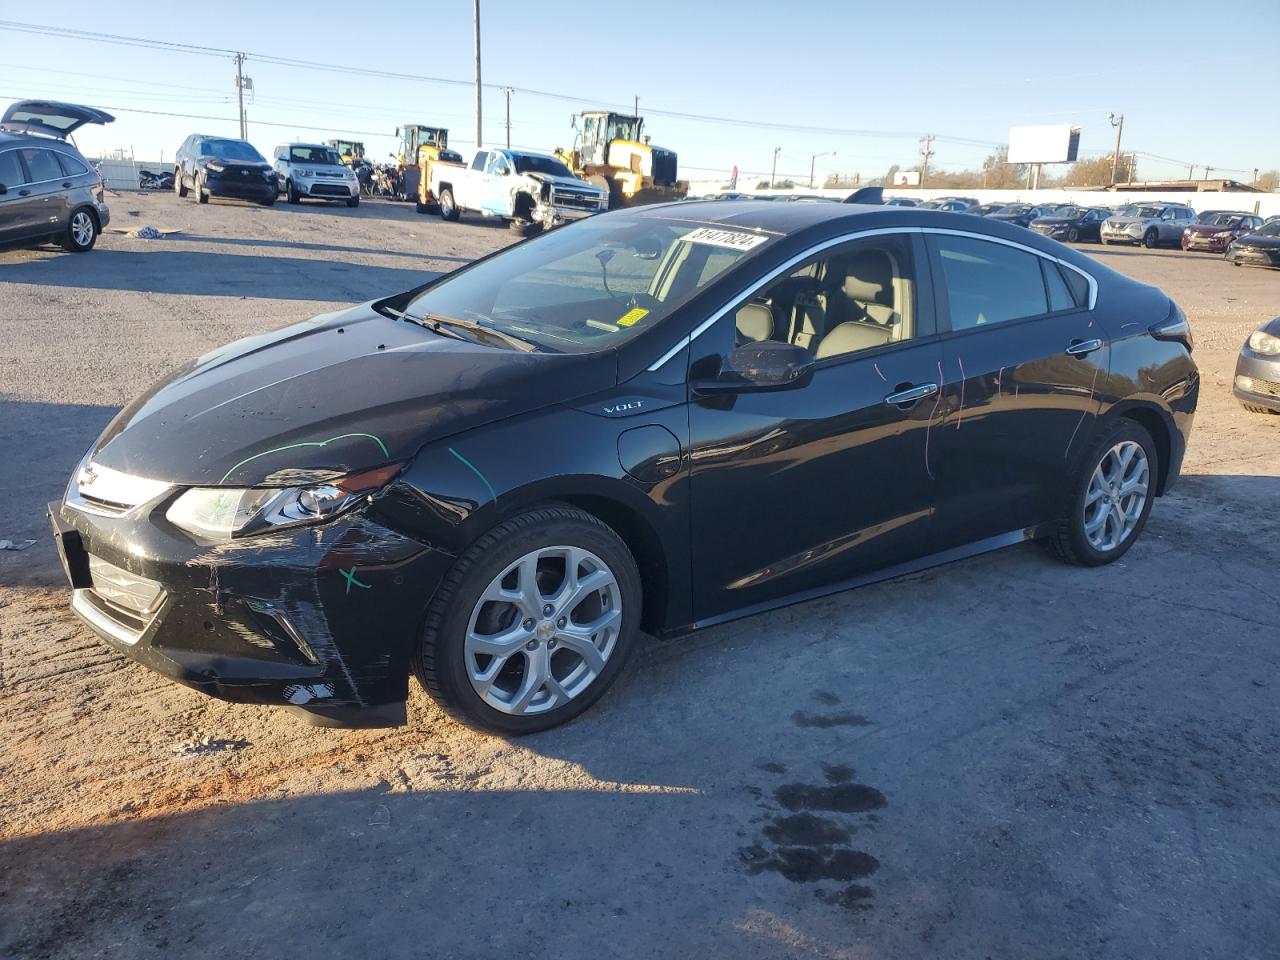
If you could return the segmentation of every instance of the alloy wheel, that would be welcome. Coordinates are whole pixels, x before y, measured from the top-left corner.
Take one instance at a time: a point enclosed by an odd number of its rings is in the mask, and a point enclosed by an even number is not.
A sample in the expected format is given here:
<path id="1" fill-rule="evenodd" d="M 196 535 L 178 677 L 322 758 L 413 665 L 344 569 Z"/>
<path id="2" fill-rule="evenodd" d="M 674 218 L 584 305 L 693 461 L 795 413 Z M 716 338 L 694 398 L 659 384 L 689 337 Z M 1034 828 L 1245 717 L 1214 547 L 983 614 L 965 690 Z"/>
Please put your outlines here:
<path id="1" fill-rule="evenodd" d="M 72 236 L 78 247 L 86 247 L 93 241 L 95 227 L 92 219 L 86 211 L 79 211 L 73 217 L 70 224 Z"/>
<path id="2" fill-rule="evenodd" d="M 1092 547 L 1102 553 L 1112 552 L 1126 542 L 1140 521 L 1147 498 L 1150 475 L 1149 459 L 1141 444 L 1131 440 L 1125 440 L 1116 444 L 1105 453 L 1091 475 L 1083 506 L 1084 533 Z"/>
<path id="3" fill-rule="evenodd" d="M 470 615 L 464 642 L 464 664 L 473 689 L 490 707 L 512 716 L 547 713 L 580 695 L 600 676 L 617 644 L 622 621 L 621 591 L 615 573 L 597 555 L 578 547 L 561 545 L 538 548 L 515 560 L 488 584 Z"/>

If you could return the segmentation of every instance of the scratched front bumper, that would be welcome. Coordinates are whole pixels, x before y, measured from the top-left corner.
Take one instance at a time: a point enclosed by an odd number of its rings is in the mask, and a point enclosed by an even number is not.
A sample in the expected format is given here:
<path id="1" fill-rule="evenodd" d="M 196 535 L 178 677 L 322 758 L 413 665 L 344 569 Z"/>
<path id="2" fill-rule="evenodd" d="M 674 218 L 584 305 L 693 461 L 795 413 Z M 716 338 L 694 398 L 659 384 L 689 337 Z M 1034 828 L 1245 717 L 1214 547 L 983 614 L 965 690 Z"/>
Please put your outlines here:
<path id="1" fill-rule="evenodd" d="M 164 520 L 165 502 L 141 516 L 94 516 L 55 501 L 49 508 L 73 584 L 73 610 L 113 648 L 163 675 L 209 695 L 235 702 L 290 705 L 322 713 L 369 710 L 406 701 L 410 652 L 419 632 L 426 602 L 452 562 L 451 555 L 355 512 L 325 525 L 292 528 L 222 544 L 199 545 Z M 109 603 L 110 588 L 96 589 L 76 550 L 116 568 L 118 574 L 160 583 L 164 597 L 154 609 L 140 615 Z"/>

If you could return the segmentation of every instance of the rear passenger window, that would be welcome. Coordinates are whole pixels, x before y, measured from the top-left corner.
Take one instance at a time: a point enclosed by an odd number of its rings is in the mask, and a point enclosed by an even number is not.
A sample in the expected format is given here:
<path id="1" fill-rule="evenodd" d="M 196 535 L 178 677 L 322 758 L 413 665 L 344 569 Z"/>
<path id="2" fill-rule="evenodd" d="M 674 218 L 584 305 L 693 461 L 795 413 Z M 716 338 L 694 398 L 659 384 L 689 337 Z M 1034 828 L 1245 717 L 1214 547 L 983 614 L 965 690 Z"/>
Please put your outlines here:
<path id="1" fill-rule="evenodd" d="M 24 149 L 19 151 L 25 162 L 28 170 L 31 184 L 60 179 L 63 175 L 56 157 L 52 151 L 40 149 Z"/>
<path id="2" fill-rule="evenodd" d="M 962 330 L 1039 315 L 1049 312 L 1046 285 L 1040 264 L 1042 258 L 1015 248 L 975 238 L 938 235 L 936 241 L 941 261 L 950 310 L 951 329 Z"/>
<path id="3" fill-rule="evenodd" d="M 9 187 L 21 184 L 25 181 L 18 159 L 17 151 L 0 152 L 0 184 Z"/>
<path id="4" fill-rule="evenodd" d="M 69 177 L 85 174 L 89 172 L 89 168 L 81 161 L 77 158 L 63 153 L 58 153 L 57 157 L 62 169 L 64 175 Z"/>
<path id="5" fill-rule="evenodd" d="M 1074 309 L 1078 304 L 1064 278 L 1062 269 L 1055 263 L 1041 258 L 1041 267 L 1043 271 L 1049 299 L 1049 310 L 1053 312 Z"/>

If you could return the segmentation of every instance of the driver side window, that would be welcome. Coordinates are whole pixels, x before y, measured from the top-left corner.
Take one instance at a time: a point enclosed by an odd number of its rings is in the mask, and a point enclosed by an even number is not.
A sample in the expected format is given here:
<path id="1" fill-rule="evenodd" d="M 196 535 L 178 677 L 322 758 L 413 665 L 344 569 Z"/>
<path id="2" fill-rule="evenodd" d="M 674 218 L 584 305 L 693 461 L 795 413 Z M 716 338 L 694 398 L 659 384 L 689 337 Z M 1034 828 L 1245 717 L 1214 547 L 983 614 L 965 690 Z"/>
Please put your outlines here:
<path id="1" fill-rule="evenodd" d="M 769 340 L 802 346 L 818 361 L 913 339 L 916 335 L 916 307 L 915 272 L 909 236 L 878 237 L 837 247 L 805 263 L 758 292 L 736 310 L 737 344 Z"/>

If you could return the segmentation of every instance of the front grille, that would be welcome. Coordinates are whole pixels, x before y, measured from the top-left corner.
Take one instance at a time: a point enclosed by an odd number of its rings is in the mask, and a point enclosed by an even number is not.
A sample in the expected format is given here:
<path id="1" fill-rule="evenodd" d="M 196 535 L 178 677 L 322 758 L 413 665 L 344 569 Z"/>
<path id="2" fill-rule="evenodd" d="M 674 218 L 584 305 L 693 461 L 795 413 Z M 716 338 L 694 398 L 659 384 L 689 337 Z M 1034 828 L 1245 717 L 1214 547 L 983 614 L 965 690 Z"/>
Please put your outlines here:
<path id="1" fill-rule="evenodd" d="M 598 210 L 601 202 L 598 196 L 557 191 L 555 195 L 555 205 L 579 209 Z"/>
<path id="2" fill-rule="evenodd" d="M 93 586 L 91 591 L 100 598 L 115 607 L 122 608 L 137 616 L 146 616 L 154 612 L 164 600 L 164 592 L 161 583 L 141 577 L 91 554 L 88 559 Z"/>
<path id="3" fill-rule="evenodd" d="M 309 192 L 313 196 L 350 197 L 350 191 L 345 185 L 324 183 L 318 183 L 312 185 Z"/>
<path id="4" fill-rule="evenodd" d="M 1280 382 L 1275 382 L 1254 377 L 1252 380 L 1252 392 L 1261 394 L 1264 393 L 1276 397 L 1280 397 Z"/>
<path id="5" fill-rule="evenodd" d="M 130 475 L 90 462 L 78 470 L 68 490 L 66 501 L 67 505 L 85 512 L 109 516 L 119 516 L 138 506 L 153 500 L 170 489 L 170 485 L 164 482 Z"/>

